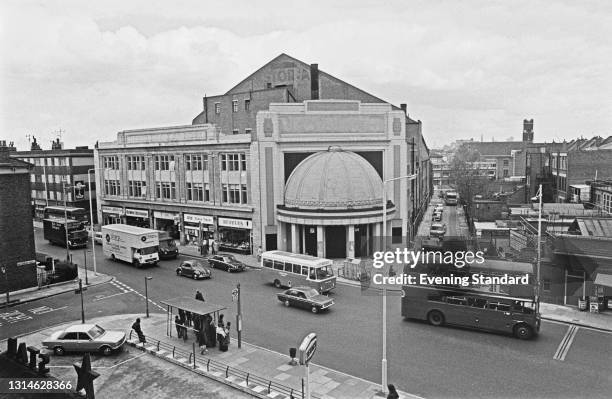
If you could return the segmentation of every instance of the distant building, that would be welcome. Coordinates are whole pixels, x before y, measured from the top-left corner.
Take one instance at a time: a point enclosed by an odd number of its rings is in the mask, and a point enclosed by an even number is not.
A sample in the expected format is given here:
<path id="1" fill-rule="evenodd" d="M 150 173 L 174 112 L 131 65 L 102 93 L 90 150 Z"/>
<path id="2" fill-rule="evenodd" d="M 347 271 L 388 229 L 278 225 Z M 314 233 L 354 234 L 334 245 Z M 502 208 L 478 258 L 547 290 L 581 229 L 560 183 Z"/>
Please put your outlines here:
<path id="1" fill-rule="evenodd" d="M 3 281 L 8 281 L 9 291 L 19 290 L 37 285 L 37 273 L 36 269 L 34 236 L 32 220 L 32 213 L 30 203 L 30 172 L 33 165 L 10 157 L 16 150 L 4 141 L 0 141 L 0 263 L 3 282 L 0 285 L 0 293 L 5 293 L 7 286 Z"/>
<path id="2" fill-rule="evenodd" d="M 96 188 L 93 170 L 91 177 L 91 192 L 89 191 L 88 178 L 88 170 L 94 169 L 93 150 L 86 146 L 78 147 L 74 149 L 63 149 L 63 145 L 58 139 L 53 142 L 51 150 L 42 150 L 35 138 L 29 151 L 16 151 L 11 154 L 12 158 L 20 159 L 33 165 L 30 177 L 32 185 L 31 190 L 31 202 L 35 218 L 42 219 L 45 206 L 64 205 L 65 198 L 67 207 L 77 207 L 89 210 L 90 206 L 89 199 L 92 196 L 92 207 L 96 209 Z M 63 185 L 66 189 L 64 198 Z"/>

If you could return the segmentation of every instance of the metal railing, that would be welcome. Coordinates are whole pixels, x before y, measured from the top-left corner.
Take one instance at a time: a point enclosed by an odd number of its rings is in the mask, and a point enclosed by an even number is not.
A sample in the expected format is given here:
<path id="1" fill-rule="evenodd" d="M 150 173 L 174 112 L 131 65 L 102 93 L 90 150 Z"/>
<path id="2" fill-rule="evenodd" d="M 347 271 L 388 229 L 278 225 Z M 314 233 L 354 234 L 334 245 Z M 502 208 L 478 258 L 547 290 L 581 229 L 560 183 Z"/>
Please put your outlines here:
<path id="1" fill-rule="evenodd" d="M 192 350 L 188 351 L 166 342 L 145 337 L 146 342 L 144 345 L 148 347 L 154 346 L 157 351 L 163 350 L 172 354 L 172 359 L 183 358 L 187 359 L 187 364 L 194 369 L 199 368 L 208 372 L 215 372 L 222 373 L 227 378 L 232 376 L 246 381 L 247 387 L 251 384 L 255 384 L 266 388 L 268 395 L 273 391 L 287 396 L 292 399 L 305 398 L 304 378 L 301 379 L 301 388 L 297 389 L 281 384 L 271 380 L 223 363 L 201 354 L 197 353 L 198 348 L 194 342 L 192 345 Z M 130 330 L 129 339 L 131 342 L 133 330 Z M 314 394 L 310 396 L 317 398 Z"/>

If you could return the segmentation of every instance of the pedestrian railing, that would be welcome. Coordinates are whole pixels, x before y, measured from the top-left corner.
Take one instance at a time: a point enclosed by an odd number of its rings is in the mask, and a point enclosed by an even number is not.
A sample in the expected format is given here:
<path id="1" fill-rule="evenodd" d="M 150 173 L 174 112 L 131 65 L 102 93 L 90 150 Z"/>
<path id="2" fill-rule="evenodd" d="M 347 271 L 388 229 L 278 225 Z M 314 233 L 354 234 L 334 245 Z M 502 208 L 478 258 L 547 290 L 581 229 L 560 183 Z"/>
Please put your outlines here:
<path id="1" fill-rule="evenodd" d="M 300 389 L 291 387 L 237 368 L 233 367 L 204 355 L 197 353 L 199 348 L 194 342 L 192 345 L 192 350 L 189 351 L 166 342 L 145 337 L 145 341 L 144 346 L 148 347 L 152 346 L 156 348 L 156 352 L 161 352 L 171 354 L 172 359 L 186 359 L 186 364 L 192 368 L 204 370 L 209 373 L 218 373 L 226 378 L 234 377 L 245 381 L 248 387 L 260 386 L 264 388 L 269 395 L 273 391 L 293 399 L 305 399 L 305 393 L 304 378 L 301 379 L 301 385 Z M 130 330 L 129 339 L 131 342 L 133 330 Z M 311 397 L 317 398 L 316 394 Z"/>

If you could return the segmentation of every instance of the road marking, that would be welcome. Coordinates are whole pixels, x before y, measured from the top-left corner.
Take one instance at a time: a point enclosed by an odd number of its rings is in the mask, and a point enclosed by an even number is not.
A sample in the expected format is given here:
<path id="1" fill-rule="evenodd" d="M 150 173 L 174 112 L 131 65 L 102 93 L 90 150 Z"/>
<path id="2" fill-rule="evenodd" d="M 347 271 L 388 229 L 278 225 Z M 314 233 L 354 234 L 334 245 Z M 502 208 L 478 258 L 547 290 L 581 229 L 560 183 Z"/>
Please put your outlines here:
<path id="1" fill-rule="evenodd" d="M 110 298 L 116 296 L 125 294 L 127 292 L 122 292 L 118 293 L 110 295 L 99 297 L 98 297 L 92 301 L 98 301 Z"/>
<path id="2" fill-rule="evenodd" d="M 33 317 L 19 311 L 19 310 L 15 310 L 13 311 L 2 313 L 0 313 L 0 320 L 8 322 L 10 324 L 26 320 L 33 319 Z M 2 325 L 1 322 L 0 325 Z"/>
<path id="3" fill-rule="evenodd" d="M 63 309 L 67 308 L 67 306 L 62 307 L 58 308 L 51 308 L 47 306 L 40 306 L 40 307 L 29 309 L 28 311 L 36 315 L 43 314 Z"/>
<path id="4" fill-rule="evenodd" d="M 554 360 L 563 361 L 568 353 L 572 343 L 579 329 L 579 327 L 575 325 L 570 325 L 557 350 L 553 358 Z"/>

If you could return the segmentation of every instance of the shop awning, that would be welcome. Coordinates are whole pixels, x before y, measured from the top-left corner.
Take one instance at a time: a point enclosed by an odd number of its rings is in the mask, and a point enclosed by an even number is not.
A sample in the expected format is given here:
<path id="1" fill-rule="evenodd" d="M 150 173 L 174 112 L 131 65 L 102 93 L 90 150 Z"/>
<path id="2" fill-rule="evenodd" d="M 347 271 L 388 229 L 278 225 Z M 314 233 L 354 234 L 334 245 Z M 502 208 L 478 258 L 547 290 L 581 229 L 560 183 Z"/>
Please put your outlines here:
<path id="1" fill-rule="evenodd" d="M 222 310 L 226 309 L 226 307 L 219 305 L 201 301 L 194 298 L 188 297 L 179 297 L 161 301 L 162 304 L 175 308 L 184 310 L 195 314 L 202 315 L 210 314 L 218 312 Z"/>
<path id="2" fill-rule="evenodd" d="M 612 287 L 612 275 L 608 274 L 598 273 L 595 279 L 594 284 L 603 286 Z"/>

